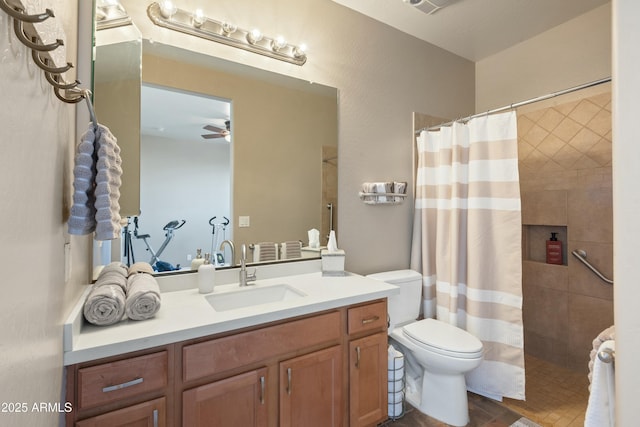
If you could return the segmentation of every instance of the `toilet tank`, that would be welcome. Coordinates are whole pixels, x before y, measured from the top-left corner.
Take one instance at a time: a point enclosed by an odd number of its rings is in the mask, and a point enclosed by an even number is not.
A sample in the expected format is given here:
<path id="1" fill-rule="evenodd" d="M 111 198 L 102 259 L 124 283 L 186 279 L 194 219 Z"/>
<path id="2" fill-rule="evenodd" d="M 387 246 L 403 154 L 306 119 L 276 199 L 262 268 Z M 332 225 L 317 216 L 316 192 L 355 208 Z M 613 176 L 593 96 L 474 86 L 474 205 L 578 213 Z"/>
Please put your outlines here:
<path id="1" fill-rule="evenodd" d="M 419 315 L 421 305 L 422 283 L 422 274 L 413 270 L 396 270 L 367 275 L 367 277 L 373 279 L 382 281 L 400 287 L 400 294 L 390 296 L 388 299 L 388 312 L 390 320 L 389 331 L 393 330 L 397 325 L 402 325 L 416 320 Z"/>

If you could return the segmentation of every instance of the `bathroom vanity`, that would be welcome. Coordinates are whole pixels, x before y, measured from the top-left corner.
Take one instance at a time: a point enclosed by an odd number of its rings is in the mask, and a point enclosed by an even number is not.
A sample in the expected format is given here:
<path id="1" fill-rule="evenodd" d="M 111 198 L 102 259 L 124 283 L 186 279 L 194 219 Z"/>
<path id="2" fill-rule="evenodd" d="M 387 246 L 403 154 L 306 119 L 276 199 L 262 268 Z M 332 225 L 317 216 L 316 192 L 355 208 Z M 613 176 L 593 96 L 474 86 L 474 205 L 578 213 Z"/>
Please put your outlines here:
<path id="1" fill-rule="evenodd" d="M 141 322 L 125 321 L 113 327 L 100 328 L 85 324 L 72 313 L 65 327 L 65 364 L 67 368 L 67 401 L 73 405 L 73 411 L 67 414 L 67 424 L 81 427 L 130 425 L 134 421 L 153 426 L 361 426 L 375 425 L 387 418 L 387 297 L 398 292 L 393 286 L 356 275 L 341 277 L 322 277 L 320 271 L 261 280 L 249 292 L 273 287 L 290 286 L 302 295 L 268 303 L 251 304 L 247 307 L 214 310 L 210 301 L 193 288 L 162 293 L 163 306 L 156 318 Z M 232 283 L 216 289 L 209 299 L 241 296 L 251 302 L 251 296 Z"/>

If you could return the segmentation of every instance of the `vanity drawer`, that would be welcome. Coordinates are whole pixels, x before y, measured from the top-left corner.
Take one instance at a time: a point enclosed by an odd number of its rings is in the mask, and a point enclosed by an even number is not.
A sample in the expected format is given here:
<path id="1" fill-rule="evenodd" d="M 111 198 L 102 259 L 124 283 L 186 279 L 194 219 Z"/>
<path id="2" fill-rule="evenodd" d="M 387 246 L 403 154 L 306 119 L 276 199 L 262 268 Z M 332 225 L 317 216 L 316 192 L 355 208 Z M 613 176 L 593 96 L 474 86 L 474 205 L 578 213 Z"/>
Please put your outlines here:
<path id="1" fill-rule="evenodd" d="M 277 356 L 300 350 L 320 344 L 339 341 L 341 334 L 341 314 L 336 311 L 311 317 L 263 328 L 186 346 L 183 349 L 183 381 L 189 381 L 259 362 Z"/>
<path id="2" fill-rule="evenodd" d="M 78 389 L 78 404 L 80 410 L 127 398 L 166 387 L 168 382 L 168 351 L 160 352 L 79 369 L 77 385 Z"/>
<path id="3" fill-rule="evenodd" d="M 387 319 L 386 300 L 348 309 L 348 333 L 351 334 L 373 330 L 377 330 L 381 328 L 386 329 Z"/>

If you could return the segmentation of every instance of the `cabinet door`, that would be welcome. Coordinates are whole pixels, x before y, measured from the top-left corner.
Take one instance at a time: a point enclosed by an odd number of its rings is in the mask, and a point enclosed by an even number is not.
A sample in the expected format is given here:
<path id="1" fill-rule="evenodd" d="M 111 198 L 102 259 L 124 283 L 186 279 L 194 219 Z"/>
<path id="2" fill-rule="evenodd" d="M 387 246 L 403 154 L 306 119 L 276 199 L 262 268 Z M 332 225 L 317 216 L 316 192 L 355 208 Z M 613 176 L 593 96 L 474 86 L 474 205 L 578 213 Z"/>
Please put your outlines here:
<path id="1" fill-rule="evenodd" d="M 164 397 L 139 404 L 80 421 L 76 422 L 76 427 L 139 427 L 162 427 L 166 426 L 166 402 Z"/>
<path id="2" fill-rule="evenodd" d="M 379 333 L 359 339 L 350 342 L 349 368 L 350 384 L 350 409 L 350 427 L 363 426 L 373 426 L 387 418 L 387 333 Z"/>
<path id="3" fill-rule="evenodd" d="M 183 392 L 183 426 L 196 427 L 237 426 L 250 427 L 267 425 L 266 385 L 267 377 L 267 369 L 263 368 L 191 389 Z"/>
<path id="4" fill-rule="evenodd" d="M 343 385 L 342 368 L 342 346 L 336 346 L 288 360 L 280 363 L 280 402 L 280 427 L 320 427 L 341 426 L 343 413 L 343 406 L 342 389 Z"/>

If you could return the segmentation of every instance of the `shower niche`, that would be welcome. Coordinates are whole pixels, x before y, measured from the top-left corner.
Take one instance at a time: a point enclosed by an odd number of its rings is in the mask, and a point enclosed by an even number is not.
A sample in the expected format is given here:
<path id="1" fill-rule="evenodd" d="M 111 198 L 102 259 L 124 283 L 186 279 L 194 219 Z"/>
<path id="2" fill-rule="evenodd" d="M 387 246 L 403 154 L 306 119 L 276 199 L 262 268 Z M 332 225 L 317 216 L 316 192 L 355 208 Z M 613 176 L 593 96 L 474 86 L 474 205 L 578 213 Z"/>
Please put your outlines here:
<path id="1" fill-rule="evenodd" d="M 562 265 L 568 266 L 567 246 L 568 242 L 567 235 L 567 225 L 539 225 L 525 224 L 523 227 L 523 236 L 522 240 L 523 246 L 523 259 L 529 261 L 542 263 L 546 263 L 546 243 L 550 238 L 552 233 L 556 233 L 557 240 L 562 243 Z"/>

